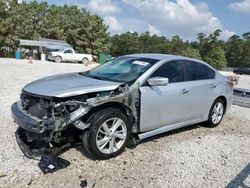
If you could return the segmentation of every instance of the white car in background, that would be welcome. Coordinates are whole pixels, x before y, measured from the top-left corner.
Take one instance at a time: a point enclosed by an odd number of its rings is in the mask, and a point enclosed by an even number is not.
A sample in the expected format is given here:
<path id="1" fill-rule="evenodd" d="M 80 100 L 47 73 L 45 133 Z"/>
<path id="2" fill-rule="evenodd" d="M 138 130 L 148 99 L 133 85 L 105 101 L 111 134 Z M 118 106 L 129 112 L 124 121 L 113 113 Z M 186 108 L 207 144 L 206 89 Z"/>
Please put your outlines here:
<path id="1" fill-rule="evenodd" d="M 59 63 L 63 61 L 72 62 L 80 62 L 86 65 L 91 61 L 93 61 L 93 56 L 90 54 L 83 54 L 75 53 L 74 49 L 62 49 L 62 50 L 50 52 L 48 58 L 48 59 L 57 62 L 55 63 Z"/>

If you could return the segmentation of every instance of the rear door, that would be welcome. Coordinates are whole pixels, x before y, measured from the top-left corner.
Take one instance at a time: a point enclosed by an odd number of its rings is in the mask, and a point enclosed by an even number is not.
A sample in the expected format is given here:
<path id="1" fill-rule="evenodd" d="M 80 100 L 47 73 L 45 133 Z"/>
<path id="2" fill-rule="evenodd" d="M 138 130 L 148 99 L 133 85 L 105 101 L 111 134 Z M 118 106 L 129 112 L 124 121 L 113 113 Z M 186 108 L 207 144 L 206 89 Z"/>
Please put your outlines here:
<path id="1" fill-rule="evenodd" d="M 214 77 L 215 79 L 215 71 L 206 65 L 198 62 L 188 61 L 184 61 L 185 67 L 185 71 L 184 75 L 185 87 L 189 92 L 189 96 L 190 104 L 189 103 L 190 109 L 189 116 L 188 120 L 201 119 L 206 119 L 208 115 L 211 106 L 216 97 L 216 91 L 217 87 Z"/>

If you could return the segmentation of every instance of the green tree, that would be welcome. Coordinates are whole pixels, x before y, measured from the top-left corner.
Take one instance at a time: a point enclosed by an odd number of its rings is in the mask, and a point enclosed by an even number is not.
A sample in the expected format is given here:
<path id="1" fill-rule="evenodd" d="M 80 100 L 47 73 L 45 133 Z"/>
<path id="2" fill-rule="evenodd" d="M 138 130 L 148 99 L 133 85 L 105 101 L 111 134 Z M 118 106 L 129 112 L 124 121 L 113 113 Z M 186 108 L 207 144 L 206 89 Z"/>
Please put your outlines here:
<path id="1" fill-rule="evenodd" d="M 186 45 L 180 37 L 180 36 L 177 35 L 173 37 L 172 38 L 170 42 L 170 52 L 171 54 L 180 55 L 182 54 L 182 50 L 186 48 Z"/>
<path id="2" fill-rule="evenodd" d="M 197 41 L 198 42 L 194 43 L 194 47 L 195 45 L 199 50 L 199 52 L 202 58 L 206 56 L 209 49 L 209 40 L 204 33 L 198 33 L 197 36 Z"/>
<path id="3" fill-rule="evenodd" d="M 240 37 L 236 35 L 232 35 L 234 36 L 230 37 L 227 43 L 226 52 L 226 56 L 228 63 L 229 66 L 234 67 L 238 67 L 243 66 L 243 50 L 244 52 L 243 46 L 243 42 L 241 38 L 240 40 Z"/>
<path id="4" fill-rule="evenodd" d="M 7 0 L 3 0 L 5 1 L 1 1 L 0 6 L 1 10 L 0 11 L 1 16 L 0 19 L 0 46 L 4 47 L 4 50 L 2 50 L 2 53 L 4 53 L 4 55 L 8 56 L 14 52 L 14 50 L 13 50 L 17 45 L 18 38 L 16 34 L 17 32 L 16 26 L 17 20 L 13 15 L 15 14 L 15 11 L 14 11 L 17 7 L 17 2 L 15 1 Z"/>
<path id="5" fill-rule="evenodd" d="M 204 58 L 204 62 L 205 61 L 211 65 L 215 68 L 219 70 L 220 70 L 226 67 L 227 63 L 226 64 L 227 60 L 226 62 L 225 52 L 224 49 L 218 46 L 216 47 L 211 49 Z"/>
<path id="6" fill-rule="evenodd" d="M 250 67 L 250 37 L 249 39 L 245 40 L 243 46 L 243 60 L 242 64 L 243 62 L 243 67 Z"/>
<path id="7" fill-rule="evenodd" d="M 206 35 L 201 33 L 197 35 L 198 42 L 198 46 L 202 60 L 203 60 L 211 65 L 217 69 L 221 69 L 227 66 L 227 60 L 225 54 L 224 45 L 223 41 L 219 40 L 218 40 L 220 36 L 221 30 L 216 30 L 207 37 L 206 36 Z"/>
<path id="8" fill-rule="evenodd" d="M 247 33 L 242 34 L 243 39 L 248 40 L 250 40 L 250 32 L 245 32 Z"/>
<path id="9" fill-rule="evenodd" d="M 201 57 L 198 49 L 192 48 L 193 47 L 188 47 L 184 49 L 183 49 L 181 53 L 181 55 L 188 57 L 199 59 L 201 59 Z"/>
<path id="10" fill-rule="evenodd" d="M 112 41 L 111 54 L 114 56 L 118 56 L 128 54 L 136 53 L 140 53 L 141 51 L 139 37 L 138 33 L 134 32 L 128 32 L 118 35 L 114 35 L 111 40 Z"/>
<path id="11" fill-rule="evenodd" d="M 36 1 L 26 2 L 18 5 L 16 1 L 7 0 L 9 1 L 0 1 L 0 46 L 10 49 L 9 51 L 12 55 L 18 46 L 19 39 L 27 39 L 36 40 L 42 37 L 56 39 L 65 40 L 73 46 L 77 51 L 82 52 L 96 54 L 96 55 L 101 52 L 108 52 L 110 48 L 110 34 L 107 32 L 108 28 L 103 22 L 102 18 L 96 15 L 91 14 L 84 9 L 80 9 L 76 6 L 58 6 L 54 5 L 50 6 L 45 2 L 40 3 Z"/>

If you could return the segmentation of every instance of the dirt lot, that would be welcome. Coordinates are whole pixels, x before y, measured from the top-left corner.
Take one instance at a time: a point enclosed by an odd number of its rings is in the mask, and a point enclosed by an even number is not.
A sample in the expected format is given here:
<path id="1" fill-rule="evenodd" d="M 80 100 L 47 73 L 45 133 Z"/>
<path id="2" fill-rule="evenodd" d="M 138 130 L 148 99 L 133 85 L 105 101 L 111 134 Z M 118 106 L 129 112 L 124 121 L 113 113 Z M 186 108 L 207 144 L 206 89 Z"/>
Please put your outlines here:
<path id="1" fill-rule="evenodd" d="M 17 125 L 13 123 L 10 112 L 10 107 L 12 103 L 19 99 L 19 95 L 23 86 L 35 79 L 52 74 L 66 72 L 83 71 L 85 67 L 79 64 L 59 64 L 44 62 L 37 62 L 28 65 L 26 61 L 19 61 L 8 59 L 0 59 L 0 138 L 0 187 L 80 187 L 80 181 L 87 180 L 89 187 L 226 187 L 250 186 L 250 108 L 246 108 L 233 106 L 230 111 L 225 117 L 220 126 L 212 129 L 203 127 L 196 125 L 149 139 L 143 142 L 133 149 L 127 149 L 119 156 L 113 159 L 102 161 L 94 161 L 81 154 L 81 147 L 72 148 L 61 156 L 72 164 L 67 168 L 54 173 L 44 175 L 37 166 L 38 161 L 28 159 L 22 154 L 17 145 L 15 140 L 14 133 Z M 250 76 L 243 76 L 239 86 L 250 88 Z M 90 68 L 95 65 L 91 65 L 86 68 Z"/>

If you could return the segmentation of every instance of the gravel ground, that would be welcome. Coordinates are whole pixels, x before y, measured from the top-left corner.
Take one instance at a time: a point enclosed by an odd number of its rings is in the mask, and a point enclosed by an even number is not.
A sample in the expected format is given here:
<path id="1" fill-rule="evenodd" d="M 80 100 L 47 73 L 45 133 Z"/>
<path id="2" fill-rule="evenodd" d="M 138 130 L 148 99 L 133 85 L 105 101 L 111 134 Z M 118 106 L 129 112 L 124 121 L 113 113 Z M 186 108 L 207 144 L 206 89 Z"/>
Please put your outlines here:
<path id="1" fill-rule="evenodd" d="M 239 187 L 250 186 L 250 108 L 246 108 L 235 106 L 234 105 L 218 127 L 212 129 L 203 127 L 199 125 L 194 125 L 190 127 L 168 133 L 146 140 L 131 150 L 127 148 L 120 156 L 109 160 L 101 161 L 94 161 L 81 154 L 81 145 L 62 154 L 62 157 L 72 163 L 69 167 L 51 174 L 44 175 L 37 166 L 38 161 L 27 159 L 20 151 L 15 140 L 14 133 L 17 125 L 13 123 L 10 112 L 10 107 L 12 103 L 19 99 L 19 95 L 21 90 L 24 85 L 38 78 L 56 73 L 82 71 L 86 68 L 80 64 L 58 64 L 47 62 L 36 61 L 32 64 L 28 64 L 25 60 L 18 61 L 11 59 L 0 59 L 0 124 L 1 128 L 0 135 L 0 187 L 80 187 L 81 180 L 87 180 L 88 187 L 226 187 Z M 242 76 L 240 83 L 240 87 L 249 87 L 250 76 Z M 87 68 L 91 68 L 96 65 L 90 65 Z"/>

